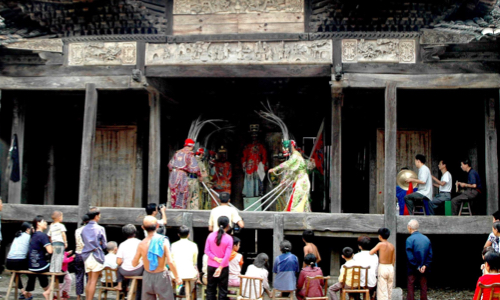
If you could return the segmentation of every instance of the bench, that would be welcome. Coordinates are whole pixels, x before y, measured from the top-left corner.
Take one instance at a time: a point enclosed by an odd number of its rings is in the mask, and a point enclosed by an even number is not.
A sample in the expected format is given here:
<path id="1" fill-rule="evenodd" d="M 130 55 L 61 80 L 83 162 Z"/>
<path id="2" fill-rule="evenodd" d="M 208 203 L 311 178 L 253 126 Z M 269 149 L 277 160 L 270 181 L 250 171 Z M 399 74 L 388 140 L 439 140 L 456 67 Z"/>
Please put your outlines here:
<path id="1" fill-rule="evenodd" d="M 49 290 L 50 288 L 52 294 L 57 293 L 58 298 L 60 290 L 59 285 L 59 280 L 58 276 L 63 276 L 66 274 L 63 272 L 49 272 L 39 273 L 26 270 L 4 270 L 12 273 L 9 285 L 6 296 L 6 299 L 8 299 L 10 295 L 12 288 L 15 288 L 15 299 L 18 300 L 18 289 L 19 277 L 21 274 L 32 275 L 45 275 L 50 277 L 49 286 Z"/>
<path id="2" fill-rule="evenodd" d="M 138 280 L 141 280 L 142 282 L 143 277 L 141 276 L 124 276 L 125 279 L 131 280 L 130 287 L 129 285 L 129 290 L 127 296 L 127 300 L 133 300 L 135 299 L 135 295 L 137 291 Z"/>

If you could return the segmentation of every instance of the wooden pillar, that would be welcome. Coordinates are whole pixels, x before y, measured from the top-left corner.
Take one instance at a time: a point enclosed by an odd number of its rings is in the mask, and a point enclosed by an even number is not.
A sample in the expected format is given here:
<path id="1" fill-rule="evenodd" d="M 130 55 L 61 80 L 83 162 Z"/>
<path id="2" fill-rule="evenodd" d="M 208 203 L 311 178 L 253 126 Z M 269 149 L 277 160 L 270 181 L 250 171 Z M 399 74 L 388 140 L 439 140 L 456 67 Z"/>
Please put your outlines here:
<path id="1" fill-rule="evenodd" d="M 189 240 L 194 241 L 193 222 L 193 213 L 184 212 L 182 216 L 182 224 L 188 227 L 190 231 L 189 236 Z"/>
<path id="2" fill-rule="evenodd" d="M 92 193 L 91 192 L 91 178 L 93 163 L 93 156 L 95 140 L 97 113 L 97 100 L 98 96 L 95 83 L 87 83 L 86 86 L 85 105 L 84 110 L 84 119 L 82 141 L 81 166 L 80 169 L 79 196 L 79 219 L 88 212 L 90 205 Z"/>
<path id="3" fill-rule="evenodd" d="M 11 133 L 11 143 L 10 148 L 12 145 L 14 135 L 17 135 L 18 145 L 19 161 L 20 179 L 18 182 L 14 182 L 8 179 L 8 203 L 15 204 L 21 204 L 21 194 L 23 178 L 23 153 L 24 145 L 25 123 L 25 114 L 26 116 L 25 105 L 18 98 L 14 99 L 13 108 L 12 130 Z"/>
<path id="4" fill-rule="evenodd" d="M 55 203 L 55 183 L 56 179 L 55 172 L 55 168 L 54 145 L 52 145 L 49 151 L 49 155 L 47 163 L 48 167 L 48 171 L 47 182 L 45 188 L 45 195 L 44 203 L 50 205 L 54 205 Z M 54 143 L 53 139 L 51 143 Z"/>
<path id="5" fill-rule="evenodd" d="M 274 214 L 273 236 L 273 257 L 269 260 L 274 263 L 274 259 L 278 256 L 281 255 L 280 244 L 284 239 L 284 216 L 281 214 Z M 273 272 L 273 283 L 275 278 L 275 274 Z"/>
<path id="6" fill-rule="evenodd" d="M 485 155 L 486 163 L 485 161 L 486 171 L 486 204 L 487 214 L 490 215 L 499 210 L 499 190 L 498 183 L 499 185 L 498 161 L 497 132 L 495 102 L 495 98 L 485 100 Z"/>
<path id="7" fill-rule="evenodd" d="M 329 283 L 330 285 L 334 283 L 338 282 L 338 278 L 340 274 L 341 260 L 341 252 L 337 249 L 335 249 L 331 251 L 330 264 L 330 276 L 331 278 Z"/>
<path id="8" fill-rule="evenodd" d="M 148 90 L 149 92 L 150 115 L 149 136 L 149 158 L 148 165 L 149 163 L 148 176 L 148 203 L 159 203 L 160 197 L 160 176 L 161 142 L 161 124 L 160 120 L 161 114 L 161 110 L 159 93 L 154 90 Z"/>
<path id="9" fill-rule="evenodd" d="M 342 157 L 341 154 L 341 144 L 342 138 L 341 133 L 341 116 L 342 118 L 341 110 L 343 103 L 343 97 L 342 88 L 332 86 L 332 122 L 331 155 L 330 182 L 330 193 L 331 197 L 330 208 L 331 213 L 341 213 L 341 182 L 342 175 L 341 162 Z"/>
<path id="10" fill-rule="evenodd" d="M 397 124 L 397 90 L 395 82 L 388 82 L 385 91 L 385 153 L 384 200 L 384 213 L 385 227 L 391 230 L 390 242 L 396 245 L 396 203 L 396 178 L 397 174 L 396 163 Z"/>

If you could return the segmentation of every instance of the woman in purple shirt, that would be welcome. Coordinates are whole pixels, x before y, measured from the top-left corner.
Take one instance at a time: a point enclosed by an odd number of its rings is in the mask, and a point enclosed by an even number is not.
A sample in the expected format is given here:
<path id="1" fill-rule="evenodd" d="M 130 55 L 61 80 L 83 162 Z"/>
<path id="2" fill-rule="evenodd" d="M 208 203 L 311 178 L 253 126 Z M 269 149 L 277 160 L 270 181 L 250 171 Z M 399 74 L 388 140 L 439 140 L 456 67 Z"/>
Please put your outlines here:
<path id="1" fill-rule="evenodd" d="M 231 236 L 226 233 L 230 228 L 229 223 L 229 219 L 225 216 L 218 217 L 218 231 L 210 233 L 206 240 L 205 249 L 205 253 L 208 257 L 207 270 L 207 300 L 216 300 L 217 285 L 219 289 L 219 300 L 226 300 L 228 291 L 229 264 L 229 260 L 233 246 L 233 240 Z"/>

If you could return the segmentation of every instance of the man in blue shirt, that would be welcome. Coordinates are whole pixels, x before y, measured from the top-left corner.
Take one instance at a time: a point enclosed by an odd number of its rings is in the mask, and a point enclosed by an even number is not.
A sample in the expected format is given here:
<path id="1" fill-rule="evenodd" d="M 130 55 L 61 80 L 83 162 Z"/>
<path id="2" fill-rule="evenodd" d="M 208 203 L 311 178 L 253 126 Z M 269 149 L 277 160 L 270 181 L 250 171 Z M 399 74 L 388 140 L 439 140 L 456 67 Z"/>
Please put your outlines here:
<path id="1" fill-rule="evenodd" d="M 427 237 L 419 232 L 419 224 L 417 220 L 411 220 L 408 224 L 407 228 L 410 233 L 410 237 L 407 238 L 406 243 L 407 265 L 408 284 L 407 287 L 408 291 L 407 300 L 414 300 L 414 293 L 415 281 L 418 277 L 420 284 L 421 291 L 420 300 L 427 300 L 427 275 L 429 272 L 429 268 L 432 261 L 432 249 L 430 241 Z"/>
<path id="2" fill-rule="evenodd" d="M 457 190 L 459 186 L 464 189 L 460 194 L 452 199 L 452 211 L 453 215 L 458 215 L 459 213 L 461 202 L 468 201 L 470 207 L 471 202 L 479 198 L 482 192 L 482 184 L 479 175 L 475 170 L 471 168 L 471 164 L 469 159 L 464 159 L 466 160 L 461 161 L 461 167 L 463 171 L 468 173 L 468 182 L 466 183 L 457 181 L 456 184 Z"/>

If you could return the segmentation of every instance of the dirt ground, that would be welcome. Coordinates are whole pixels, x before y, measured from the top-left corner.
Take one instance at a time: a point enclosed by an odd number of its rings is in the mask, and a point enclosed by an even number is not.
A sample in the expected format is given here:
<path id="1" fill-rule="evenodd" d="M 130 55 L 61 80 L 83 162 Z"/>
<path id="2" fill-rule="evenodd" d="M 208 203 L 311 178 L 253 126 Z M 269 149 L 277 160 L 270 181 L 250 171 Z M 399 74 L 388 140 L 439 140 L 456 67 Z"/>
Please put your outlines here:
<path id="1" fill-rule="evenodd" d="M 469 300 L 473 298 L 474 292 L 473 290 L 465 290 L 446 288 L 442 288 L 438 289 L 429 289 L 428 294 L 428 300 Z M 0 294 L 1 298 L 5 299 L 9 283 L 10 277 L 10 273 L 5 272 L 1 274 L 0 283 Z M 34 295 L 34 299 L 44 299 L 42 295 L 42 290 L 37 282 L 35 290 L 33 293 Z M 76 299 L 74 285 L 72 285 L 72 289 L 70 295 L 70 299 Z M 416 289 L 415 294 L 415 299 L 419 299 L 420 291 Z M 109 299 L 114 299 L 116 294 L 111 293 L 107 295 Z M 201 288 L 198 288 L 198 299 L 202 300 L 201 299 Z M 23 283 L 27 283 L 27 277 L 23 275 Z M 403 299 L 406 299 L 406 290 L 403 290 Z M 11 293 L 10 299 L 14 299 L 13 289 Z M 265 300 L 269 300 L 266 294 L 265 296 Z M 97 299 L 97 292 L 94 299 Z"/>

